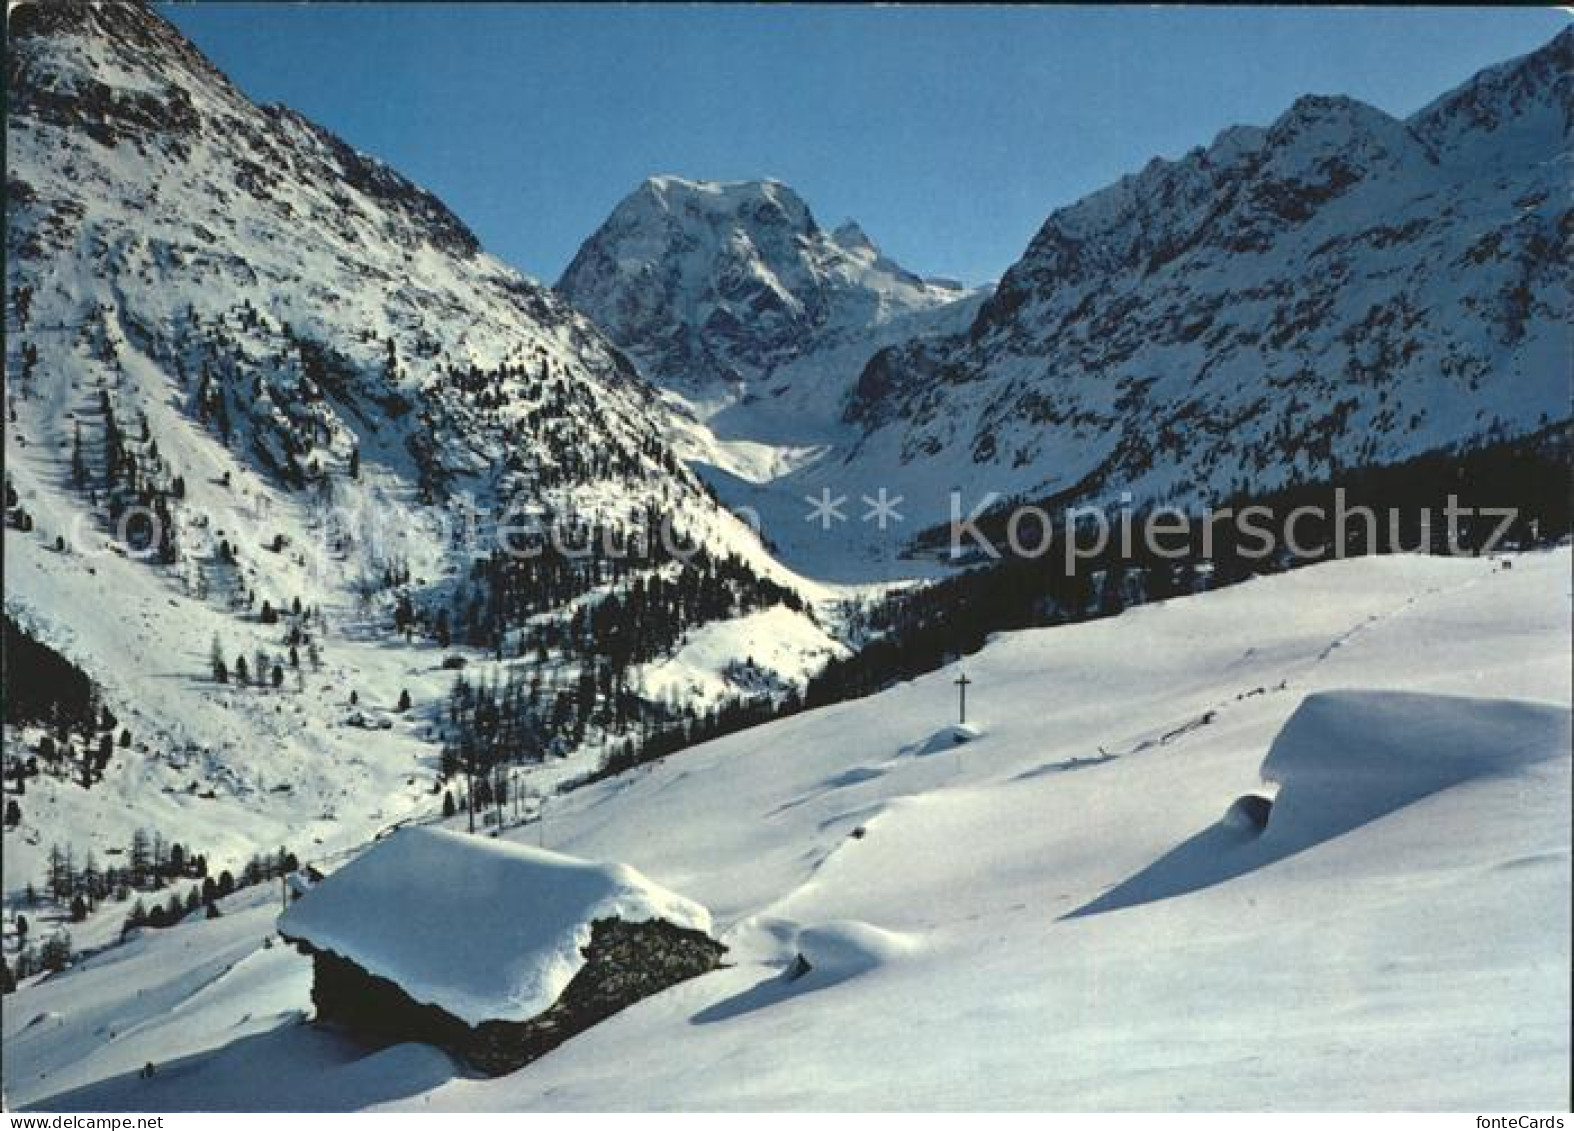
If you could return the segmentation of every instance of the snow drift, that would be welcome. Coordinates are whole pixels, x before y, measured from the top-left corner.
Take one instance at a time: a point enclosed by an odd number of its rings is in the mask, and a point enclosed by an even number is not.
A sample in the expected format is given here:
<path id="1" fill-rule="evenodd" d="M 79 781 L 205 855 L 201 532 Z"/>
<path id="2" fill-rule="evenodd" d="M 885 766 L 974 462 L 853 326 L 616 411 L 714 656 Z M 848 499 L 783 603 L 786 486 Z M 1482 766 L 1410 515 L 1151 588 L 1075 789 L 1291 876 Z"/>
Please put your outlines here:
<path id="1" fill-rule="evenodd" d="M 1277 737 L 1262 768 L 1264 779 L 1280 784 L 1263 842 L 1283 852 L 1295 851 L 1344 832 L 1438 792 L 1479 778 L 1511 775 L 1532 762 L 1566 756 L 1570 740 L 1570 711 L 1563 707 L 1516 701 L 1382 691 L 1375 692 L 1337 691 L 1308 696 Z"/>
<path id="2" fill-rule="evenodd" d="M 1074 913 L 1072 917 L 1116 910 L 1184 894 L 1218 884 L 1326 842 L 1437 793 L 1479 779 L 1510 776 L 1534 762 L 1566 756 L 1570 743 L 1570 710 L 1528 702 L 1387 691 L 1334 691 L 1308 695 L 1275 739 L 1261 770 L 1266 783 L 1278 789 L 1271 800 L 1254 794 L 1235 800 L 1221 820 Z"/>

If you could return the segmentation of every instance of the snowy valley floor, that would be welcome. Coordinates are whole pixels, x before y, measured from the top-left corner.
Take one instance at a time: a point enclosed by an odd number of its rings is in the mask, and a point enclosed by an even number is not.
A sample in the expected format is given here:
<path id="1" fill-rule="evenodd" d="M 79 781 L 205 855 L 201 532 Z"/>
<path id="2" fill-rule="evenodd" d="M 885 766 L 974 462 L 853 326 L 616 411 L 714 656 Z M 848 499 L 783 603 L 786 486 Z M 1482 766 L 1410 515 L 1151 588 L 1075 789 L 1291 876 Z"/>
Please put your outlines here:
<path id="1" fill-rule="evenodd" d="M 91 1110 L 402 1108 L 1538 1109 L 1564 1106 L 1569 1093 L 1570 815 L 1570 552 L 1565 549 L 1499 561 L 1405 557 L 1334 563 L 1081 626 L 1004 635 L 966 663 L 976 738 L 953 741 L 956 666 L 876 696 L 733 736 L 563 798 L 548 814 L 546 846 L 590 858 L 625 861 L 712 909 L 733 965 L 634 1006 L 509 1078 L 476 1080 L 424 1046 L 371 1050 L 309 1023 L 309 963 L 271 938 L 275 895 L 238 894 L 221 918 L 150 933 L 4 999 L 4 1084 L 7 1106 Z M 1278 791 L 1265 831 L 1229 810 L 1238 796 L 1264 788 L 1264 764 Z M 814 970 L 790 983 L 782 971 L 800 950 Z M 454 961 L 464 960 L 464 924 L 453 924 Z"/>

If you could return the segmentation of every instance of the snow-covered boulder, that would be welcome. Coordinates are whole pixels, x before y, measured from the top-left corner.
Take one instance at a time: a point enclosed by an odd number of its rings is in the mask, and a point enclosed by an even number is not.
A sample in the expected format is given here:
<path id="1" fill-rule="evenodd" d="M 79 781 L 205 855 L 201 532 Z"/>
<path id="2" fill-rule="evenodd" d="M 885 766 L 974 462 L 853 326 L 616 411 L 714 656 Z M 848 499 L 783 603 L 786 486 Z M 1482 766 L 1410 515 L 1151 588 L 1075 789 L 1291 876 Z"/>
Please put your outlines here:
<path id="1" fill-rule="evenodd" d="M 1237 798 L 1219 820 L 1074 913 L 1078 916 L 1118 910 L 1205 889 L 1309 851 L 1441 793 L 1525 775 L 1535 764 L 1569 756 L 1571 713 L 1566 707 L 1545 703 L 1408 692 L 1338 690 L 1309 694 L 1279 732 L 1261 768 L 1266 790 Z M 1418 862 L 1394 858 L 1386 863 L 1397 870 Z M 1480 835 L 1481 829 L 1461 828 L 1460 837 Z"/>
<path id="2" fill-rule="evenodd" d="M 1535 762 L 1567 756 L 1570 738 L 1570 710 L 1555 704 L 1406 692 L 1341 690 L 1309 695 L 1279 733 L 1262 767 L 1263 779 L 1278 786 L 1265 836 L 1266 847 L 1283 855 L 1323 842 L 1437 793 L 1478 780 L 1514 776 Z"/>
<path id="3" fill-rule="evenodd" d="M 714 968 L 725 949 L 709 937 L 710 917 L 705 908 L 652 882 L 627 865 L 594 863 L 530 847 L 430 828 L 407 828 L 378 843 L 309 891 L 279 917 L 279 933 L 315 959 L 313 997 L 320 1020 L 334 1021 L 380 1040 L 422 1040 L 444 1046 L 488 1071 L 509 1071 L 534 1059 L 575 1033 L 644 997 Z"/>

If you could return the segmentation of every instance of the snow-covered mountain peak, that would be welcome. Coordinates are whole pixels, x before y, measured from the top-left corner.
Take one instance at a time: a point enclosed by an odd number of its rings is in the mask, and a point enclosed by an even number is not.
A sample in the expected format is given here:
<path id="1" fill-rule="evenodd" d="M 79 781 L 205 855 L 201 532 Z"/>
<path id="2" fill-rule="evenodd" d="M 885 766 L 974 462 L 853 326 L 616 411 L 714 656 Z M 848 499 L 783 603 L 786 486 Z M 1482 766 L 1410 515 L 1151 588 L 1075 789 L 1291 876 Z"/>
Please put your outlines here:
<path id="1" fill-rule="evenodd" d="M 832 239 L 838 246 L 850 252 L 860 252 L 875 256 L 880 254 L 878 247 L 856 220 L 848 219 L 838 226 L 832 233 Z"/>
<path id="2" fill-rule="evenodd" d="M 1411 129 L 1447 161 L 1470 165 L 1490 163 L 1512 149 L 1568 147 L 1574 124 L 1574 25 L 1535 51 L 1487 69 L 1417 112 L 1407 121 Z"/>
<path id="3" fill-rule="evenodd" d="M 1206 164 L 1229 165 L 1240 159 L 1261 149 L 1265 142 L 1267 131 L 1261 127 L 1246 125 L 1234 125 L 1221 130 L 1201 156 Z"/>
<path id="4" fill-rule="evenodd" d="M 557 288 L 633 355 L 652 379 L 697 400 L 723 401 L 739 396 L 742 386 L 804 356 L 914 312 L 938 308 L 965 296 L 957 287 L 927 281 L 888 259 L 855 223 L 826 233 L 799 194 L 777 180 L 702 181 L 667 175 L 649 178 L 623 200 L 579 251 Z"/>
<path id="5" fill-rule="evenodd" d="M 315 209 L 310 219 L 332 221 L 335 210 L 358 222 L 381 220 L 384 235 L 407 249 L 426 244 L 467 257 L 481 249 L 468 227 L 432 194 L 288 108 L 254 105 L 178 31 L 142 4 L 23 4 L 12 19 L 11 117 L 47 125 L 64 133 L 84 133 L 107 150 L 119 150 L 123 142 L 150 166 L 162 162 L 185 171 L 184 178 L 205 178 L 209 172 L 198 167 L 212 148 L 234 157 L 234 184 L 257 206 L 286 222 L 296 222 L 298 202 L 288 199 L 291 182 L 342 180 L 356 195 L 343 208 Z M 345 243 L 355 243 L 355 233 L 345 230 Z"/>
<path id="6" fill-rule="evenodd" d="M 671 175 L 658 175 L 646 179 L 620 206 L 629 208 L 624 217 L 626 222 L 644 217 L 650 203 L 681 221 L 702 221 L 716 225 L 744 224 L 756 229 L 780 226 L 794 233 L 809 236 L 819 231 L 806 203 L 789 187 L 773 179 L 734 181 L 699 181 Z"/>
<path id="7" fill-rule="evenodd" d="M 32 93 L 47 91 L 58 96 L 75 95 L 90 102 L 93 94 L 113 89 L 123 94 L 156 92 L 194 83 L 220 89 L 238 104 L 245 100 L 219 71 L 170 24 L 156 16 L 148 5 L 137 0 L 120 3 L 90 3 L 79 0 L 28 1 L 14 5 L 8 23 L 11 41 L 10 74 Z M 119 58 L 125 66 L 113 74 L 94 74 L 94 65 L 108 54 Z M 128 110 L 128 101 L 111 102 L 91 108 L 101 111 Z"/>
<path id="8" fill-rule="evenodd" d="M 1022 284 L 1082 282 L 1166 256 L 1233 205 L 1270 214 L 1274 222 L 1293 222 L 1314 205 L 1379 170 L 1393 172 L 1406 162 L 1431 160 L 1423 144 L 1400 122 L 1370 106 L 1346 97 L 1304 96 L 1268 128 L 1238 126 L 1223 130 L 1209 146 L 1196 148 L 1175 160 L 1153 158 L 1142 170 L 1051 214 L 1022 259 L 1008 272 L 997 295 L 985 310 L 1010 313 L 1022 299 Z M 1213 235 L 1226 236 L 1226 225 L 1212 223 Z"/>
<path id="9" fill-rule="evenodd" d="M 1345 96 L 1306 95 L 1298 99 L 1268 130 L 1263 140 L 1273 159 L 1308 165 L 1338 158 L 1350 175 L 1364 175 L 1379 166 L 1391 167 L 1409 160 L 1433 160 L 1423 143 L 1399 120 L 1370 105 Z"/>

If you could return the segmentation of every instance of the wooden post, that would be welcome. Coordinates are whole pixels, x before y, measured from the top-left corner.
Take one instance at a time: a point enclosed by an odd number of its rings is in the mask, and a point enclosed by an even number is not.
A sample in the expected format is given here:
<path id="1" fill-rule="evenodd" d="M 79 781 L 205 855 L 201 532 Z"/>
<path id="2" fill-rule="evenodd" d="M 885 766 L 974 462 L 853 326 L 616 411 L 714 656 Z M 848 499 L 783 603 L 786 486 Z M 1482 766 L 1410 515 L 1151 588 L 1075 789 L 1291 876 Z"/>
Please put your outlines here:
<path id="1" fill-rule="evenodd" d="M 972 683 L 963 672 L 955 682 L 959 689 L 960 704 L 959 709 L 959 721 L 961 725 L 966 725 L 966 689 Z"/>

